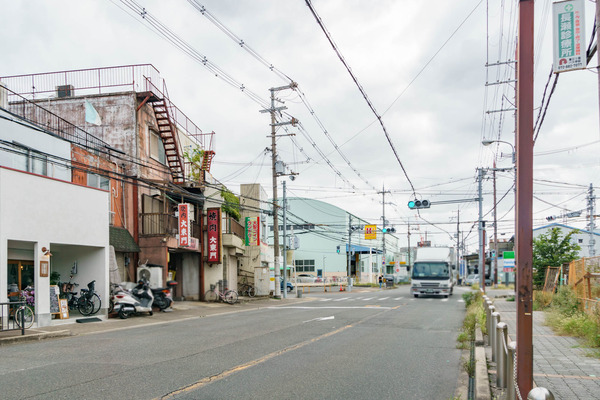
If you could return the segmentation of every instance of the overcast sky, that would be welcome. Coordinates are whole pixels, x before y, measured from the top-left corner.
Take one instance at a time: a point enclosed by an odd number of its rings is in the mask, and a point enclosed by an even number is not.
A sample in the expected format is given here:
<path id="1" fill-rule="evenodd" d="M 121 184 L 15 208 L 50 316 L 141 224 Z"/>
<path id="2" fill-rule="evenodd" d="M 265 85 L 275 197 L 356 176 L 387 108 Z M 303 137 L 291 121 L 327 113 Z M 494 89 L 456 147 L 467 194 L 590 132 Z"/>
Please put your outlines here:
<path id="1" fill-rule="evenodd" d="M 405 239 L 408 220 L 420 230 L 413 232 L 412 240 L 426 237 L 437 245 L 450 244 L 456 229 L 457 210 L 470 252 L 477 250 L 477 203 L 434 204 L 441 201 L 477 198 L 476 168 L 491 167 L 496 153 L 498 167 L 511 168 L 510 145 L 482 147 L 481 139 L 492 138 L 514 143 L 514 113 L 485 113 L 514 106 L 514 83 L 486 87 L 486 83 L 514 79 L 514 63 L 486 69 L 486 63 L 514 60 L 518 0 L 463 1 L 351 0 L 313 0 L 313 6 L 383 120 L 398 155 L 418 196 L 431 201 L 434 205 L 418 214 L 406 208 L 413 192 L 378 122 L 303 0 L 198 0 L 214 17 L 272 65 L 296 81 L 324 128 L 351 166 L 341 156 L 294 90 L 280 91 L 277 96 L 306 129 L 288 128 L 295 136 L 278 138 L 279 156 L 298 177 L 287 182 L 289 196 L 304 196 L 334 204 L 364 219 L 381 224 L 383 185 L 386 190 L 386 218 Z M 145 63 L 154 64 L 167 84 L 171 100 L 206 132 L 216 132 L 215 157 L 211 173 L 237 194 L 241 183 L 260 182 L 271 194 L 270 138 L 270 117 L 258 111 L 262 108 L 238 87 L 233 87 L 155 33 L 148 24 L 119 1 L 41 0 L 17 1 L 3 0 L 0 27 L 2 60 L 0 76 Z M 535 146 L 534 226 L 544 225 L 548 216 L 586 208 L 586 187 L 599 184 L 598 76 L 590 69 L 561 74 Z M 287 85 L 185 0 L 138 0 L 139 5 L 245 88 L 268 102 L 269 88 Z M 552 63 L 552 28 L 550 0 L 536 2 L 536 58 L 535 107 L 539 107 Z M 513 174 L 500 172 L 497 182 L 499 238 L 510 238 L 514 232 Z M 493 203 L 491 178 L 484 181 L 484 218 L 491 224 Z M 591 35 L 595 4 L 586 1 L 586 43 Z M 566 221 L 571 225 L 586 227 L 583 217 Z M 587 67 L 598 65 L 596 56 Z M 333 168 L 319 154 L 324 154 Z"/>

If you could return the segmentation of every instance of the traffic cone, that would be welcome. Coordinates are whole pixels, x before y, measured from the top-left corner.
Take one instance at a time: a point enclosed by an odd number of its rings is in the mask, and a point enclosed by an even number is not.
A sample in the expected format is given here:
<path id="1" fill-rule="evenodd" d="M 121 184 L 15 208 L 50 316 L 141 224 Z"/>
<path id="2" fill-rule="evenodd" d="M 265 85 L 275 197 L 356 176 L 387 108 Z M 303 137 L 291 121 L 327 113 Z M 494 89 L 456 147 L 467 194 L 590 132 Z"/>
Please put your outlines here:
<path id="1" fill-rule="evenodd" d="M 340 290 L 338 291 L 344 291 L 342 284 L 340 284 Z"/>

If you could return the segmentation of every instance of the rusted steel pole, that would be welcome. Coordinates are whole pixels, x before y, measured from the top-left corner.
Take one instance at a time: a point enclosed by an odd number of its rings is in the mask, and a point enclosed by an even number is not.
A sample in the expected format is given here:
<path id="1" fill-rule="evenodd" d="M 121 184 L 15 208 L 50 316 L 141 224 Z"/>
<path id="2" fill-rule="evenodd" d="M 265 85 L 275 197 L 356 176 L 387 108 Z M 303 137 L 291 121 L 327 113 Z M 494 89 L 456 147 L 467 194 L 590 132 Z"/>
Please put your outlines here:
<path id="1" fill-rule="evenodd" d="M 517 134 L 516 141 L 517 145 L 516 222 L 517 227 L 516 238 L 517 296 L 517 384 L 522 398 L 526 398 L 533 385 L 532 303 L 532 211 L 533 189 L 533 110 L 534 76 L 534 0 L 519 0 L 519 7 L 518 48 L 517 53 Z"/>

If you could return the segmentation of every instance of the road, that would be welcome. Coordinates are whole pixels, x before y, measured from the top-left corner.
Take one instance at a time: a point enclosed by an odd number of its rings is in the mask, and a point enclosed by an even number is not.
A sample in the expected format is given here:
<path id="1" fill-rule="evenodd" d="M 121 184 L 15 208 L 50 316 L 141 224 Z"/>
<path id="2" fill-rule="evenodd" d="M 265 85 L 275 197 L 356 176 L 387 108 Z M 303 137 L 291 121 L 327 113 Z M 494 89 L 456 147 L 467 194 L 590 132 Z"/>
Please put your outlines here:
<path id="1" fill-rule="evenodd" d="M 0 347 L 0 397 L 8 399 L 150 399 L 156 398 L 203 399 L 239 398 L 250 399 L 282 398 L 331 399 L 453 399 L 457 385 L 461 351 L 456 349 L 456 339 L 464 314 L 464 304 L 458 291 L 450 299 L 410 297 L 407 285 L 399 288 L 366 292 L 333 292 L 312 294 L 302 302 L 260 306 L 243 312 L 233 312 L 172 323 L 59 339 Z"/>

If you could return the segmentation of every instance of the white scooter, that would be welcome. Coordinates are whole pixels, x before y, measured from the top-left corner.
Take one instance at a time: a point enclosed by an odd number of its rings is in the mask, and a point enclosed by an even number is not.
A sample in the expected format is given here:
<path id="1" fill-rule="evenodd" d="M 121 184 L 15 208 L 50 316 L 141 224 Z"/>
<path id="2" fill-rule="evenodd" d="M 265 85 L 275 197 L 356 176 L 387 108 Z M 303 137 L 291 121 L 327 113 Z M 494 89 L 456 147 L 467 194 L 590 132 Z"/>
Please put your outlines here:
<path id="1" fill-rule="evenodd" d="M 147 281 L 140 280 L 136 286 L 130 292 L 124 291 L 117 293 L 114 297 L 114 311 L 117 312 L 121 319 L 125 319 L 135 313 L 147 312 L 151 315 L 153 315 L 152 305 L 153 303 L 153 294 Z"/>

